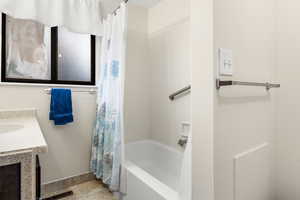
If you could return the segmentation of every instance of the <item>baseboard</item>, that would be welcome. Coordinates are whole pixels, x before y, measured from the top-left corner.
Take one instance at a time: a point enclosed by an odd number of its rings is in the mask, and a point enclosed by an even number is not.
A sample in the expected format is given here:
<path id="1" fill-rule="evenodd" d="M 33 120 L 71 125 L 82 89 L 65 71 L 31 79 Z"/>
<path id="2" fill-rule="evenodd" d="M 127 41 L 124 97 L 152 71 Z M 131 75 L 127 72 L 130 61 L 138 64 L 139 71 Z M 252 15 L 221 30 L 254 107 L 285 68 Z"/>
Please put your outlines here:
<path id="1" fill-rule="evenodd" d="M 79 175 L 70 177 L 69 177 L 48 183 L 44 184 L 42 184 L 41 189 L 42 197 L 45 198 L 50 197 L 48 196 L 53 196 L 58 194 L 63 193 L 66 191 L 68 191 L 68 188 L 88 181 L 95 180 L 95 176 L 91 173 L 87 173 Z"/>

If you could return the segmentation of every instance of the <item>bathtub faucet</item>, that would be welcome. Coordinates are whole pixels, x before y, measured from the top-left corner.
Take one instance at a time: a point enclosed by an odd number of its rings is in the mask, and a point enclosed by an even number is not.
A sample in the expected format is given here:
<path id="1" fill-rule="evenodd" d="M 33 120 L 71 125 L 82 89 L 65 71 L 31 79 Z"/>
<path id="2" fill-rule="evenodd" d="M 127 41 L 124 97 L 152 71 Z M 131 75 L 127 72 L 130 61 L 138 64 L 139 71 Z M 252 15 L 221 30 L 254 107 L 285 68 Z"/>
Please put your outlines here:
<path id="1" fill-rule="evenodd" d="M 182 146 L 180 147 L 185 147 L 188 141 L 188 136 L 184 136 L 182 135 L 179 140 L 178 143 L 178 145 Z"/>

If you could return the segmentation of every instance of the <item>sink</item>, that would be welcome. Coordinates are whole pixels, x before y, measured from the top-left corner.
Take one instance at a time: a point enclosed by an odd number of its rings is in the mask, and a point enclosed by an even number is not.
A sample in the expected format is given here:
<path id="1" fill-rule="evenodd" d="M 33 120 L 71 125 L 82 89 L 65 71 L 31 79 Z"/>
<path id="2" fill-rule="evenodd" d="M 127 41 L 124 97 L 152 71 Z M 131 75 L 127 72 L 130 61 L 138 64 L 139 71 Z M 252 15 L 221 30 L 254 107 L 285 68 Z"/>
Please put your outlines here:
<path id="1" fill-rule="evenodd" d="M 25 127 L 23 125 L 11 124 L 0 124 L 0 134 L 5 133 L 13 132 L 21 129 Z"/>

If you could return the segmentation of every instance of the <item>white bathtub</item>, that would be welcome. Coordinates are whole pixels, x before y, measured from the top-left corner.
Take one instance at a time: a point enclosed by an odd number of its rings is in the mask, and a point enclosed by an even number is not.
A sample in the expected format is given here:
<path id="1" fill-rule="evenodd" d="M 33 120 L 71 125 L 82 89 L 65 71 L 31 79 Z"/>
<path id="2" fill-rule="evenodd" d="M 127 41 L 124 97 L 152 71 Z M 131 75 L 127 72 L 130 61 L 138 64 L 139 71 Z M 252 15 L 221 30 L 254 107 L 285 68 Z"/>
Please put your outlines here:
<path id="1" fill-rule="evenodd" d="M 124 200 L 179 200 L 179 180 L 180 182 L 183 153 L 169 147 L 153 141 L 148 140 L 129 144 L 126 145 L 126 161 L 125 165 L 127 176 L 127 194 Z"/>

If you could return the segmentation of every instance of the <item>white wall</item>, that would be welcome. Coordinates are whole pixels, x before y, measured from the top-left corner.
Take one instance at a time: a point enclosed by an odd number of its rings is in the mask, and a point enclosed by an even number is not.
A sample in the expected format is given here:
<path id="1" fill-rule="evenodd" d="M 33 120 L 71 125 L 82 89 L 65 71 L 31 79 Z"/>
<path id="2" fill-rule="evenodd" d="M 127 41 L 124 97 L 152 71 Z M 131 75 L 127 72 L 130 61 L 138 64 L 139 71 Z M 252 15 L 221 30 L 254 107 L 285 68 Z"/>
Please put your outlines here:
<path id="1" fill-rule="evenodd" d="M 172 101 L 169 100 L 168 96 L 172 93 L 180 89 L 190 85 L 189 42 L 189 20 L 185 20 L 179 22 L 176 24 L 159 31 L 159 33 L 152 34 L 149 39 L 150 48 L 151 78 L 151 125 L 151 138 L 160 142 L 177 148 L 178 147 L 177 143 L 180 136 L 182 122 L 190 122 L 190 94 L 188 94 Z"/>
<path id="2" fill-rule="evenodd" d="M 38 119 L 49 148 L 49 153 L 40 156 L 42 168 L 42 181 L 43 183 L 52 181 L 89 172 L 89 166 L 91 142 L 92 128 L 95 116 L 95 96 L 88 93 L 73 93 L 73 100 L 74 123 L 65 126 L 57 127 L 53 125 L 53 122 L 48 120 L 49 114 L 50 96 L 45 93 L 44 89 L 49 88 L 46 86 L 26 86 L 21 84 L 20 86 L 8 86 L 0 83 L 0 109 L 36 108 L 38 111 Z"/>
<path id="3" fill-rule="evenodd" d="M 192 176 L 193 184 L 193 200 L 214 200 L 214 191 L 213 178 L 214 174 L 213 169 L 213 140 L 214 136 L 213 101 L 214 82 L 213 77 L 213 1 L 209 0 L 190 0 L 190 23 L 191 67 L 192 84 L 191 103 L 192 134 L 193 136 L 192 143 L 193 147 L 192 152 L 192 158 L 193 172 Z"/>
<path id="4" fill-rule="evenodd" d="M 278 96 L 277 135 L 277 169 L 276 174 L 278 175 L 276 192 L 277 190 L 277 199 L 296 200 L 300 199 L 300 193 L 299 189 L 300 185 L 300 150 L 299 146 L 300 138 L 299 131 L 300 97 L 299 88 L 300 62 L 299 58 L 300 46 L 300 15 L 299 11 L 300 7 L 300 2 L 291 0 L 278 0 L 278 28 L 277 56 L 278 68 L 278 79 L 281 84 L 281 88 L 278 91 Z"/>
<path id="5" fill-rule="evenodd" d="M 128 31 L 127 54 L 125 89 L 125 138 L 126 142 L 131 142 L 139 140 L 150 139 L 150 117 L 149 119 L 150 111 L 150 79 L 149 74 L 150 74 L 148 54 L 148 37 L 147 28 L 148 13 L 147 9 L 142 7 L 129 4 L 128 17 Z"/>
<path id="6" fill-rule="evenodd" d="M 273 163 L 271 158 L 274 151 L 273 146 L 275 135 L 275 98 L 276 88 L 268 92 L 263 88 L 234 86 L 227 88 L 223 88 L 218 92 L 215 93 L 215 113 L 214 154 L 215 190 L 216 200 L 244 200 L 248 199 L 265 200 L 274 198 L 272 191 L 271 176 Z M 232 79 L 244 81 L 263 82 L 269 81 L 276 82 L 275 78 L 276 68 L 276 55 L 275 51 L 276 45 L 276 4 L 275 0 L 245 0 L 241 1 L 235 0 L 214 0 L 214 39 L 215 69 L 217 66 L 217 50 L 219 47 L 233 49 L 234 58 L 233 62 L 234 68 L 234 74 Z M 257 147 L 265 143 L 268 143 L 264 151 L 251 151 Z M 250 166 L 259 166 L 261 160 L 268 162 L 254 171 Z M 246 152 L 241 162 L 238 161 L 239 154 Z M 241 172 L 239 166 L 245 166 Z M 262 153 L 266 151 L 265 150 L 272 153 Z M 256 179 L 258 183 L 253 183 Z M 248 165 L 244 165 L 247 161 Z M 241 192 L 244 196 L 240 196 Z"/>
<path id="7" fill-rule="evenodd" d="M 52 121 L 49 121 L 49 110 L 50 96 L 46 94 L 44 90 L 47 87 L 15 86 L 8 86 L 0 85 L 0 109 L 34 108 L 38 109 L 38 119 L 45 138 L 47 142 L 49 150 L 48 154 L 41 154 L 42 178 L 42 182 L 50 182 L 55 180 L 85 173 L 89 171 L 90 152 L 92 127 L 94 119 L 95 103 L 95 96 L 88 93 L 73 93 L 73 100 L 74 123 L 64 126 L 58 127 L 54 126 Z"/>
<path id="8" fill-rule="evenodd" d="M 190 84 L 189 45 L 189 17 L 187 12 L 172 16 L 172 21 L 169 20 L 169 15 L 161 16 L 159 21 L 157 21 L 157 12 L 170 12 L 171 8 L 168 8 L 170 1 L 165 0 L 150 8 L 141 7 L 129 2 L 129 29 L 126 73 L 125 98 L 125 120 L 126 142 L 147 139 L 153 139 L 165 144 L 178 148 L 177 142 L 179 137 L 180 129 L 180 123 L 184 121 L 190 121 L 190 95 L 185 96 L 173 102 L 169 100 L 168 96 L 175 91 Z M 177 9 L 186 6 L 187 0 L 172 4 L 173 9 L 175 4 Z"/>
<path id="9" fill-rule="evenodd" d="M 178 23 L 178 21 L 182 20 L 189 17 L 190 13 L 189 2 L 191 1 L 187 0 L 161 0 L 159 3 L 149 9 L 149 13 L 148 30 L 149 34 L 152 34 L 167 27 L 168 26 Z"/>

